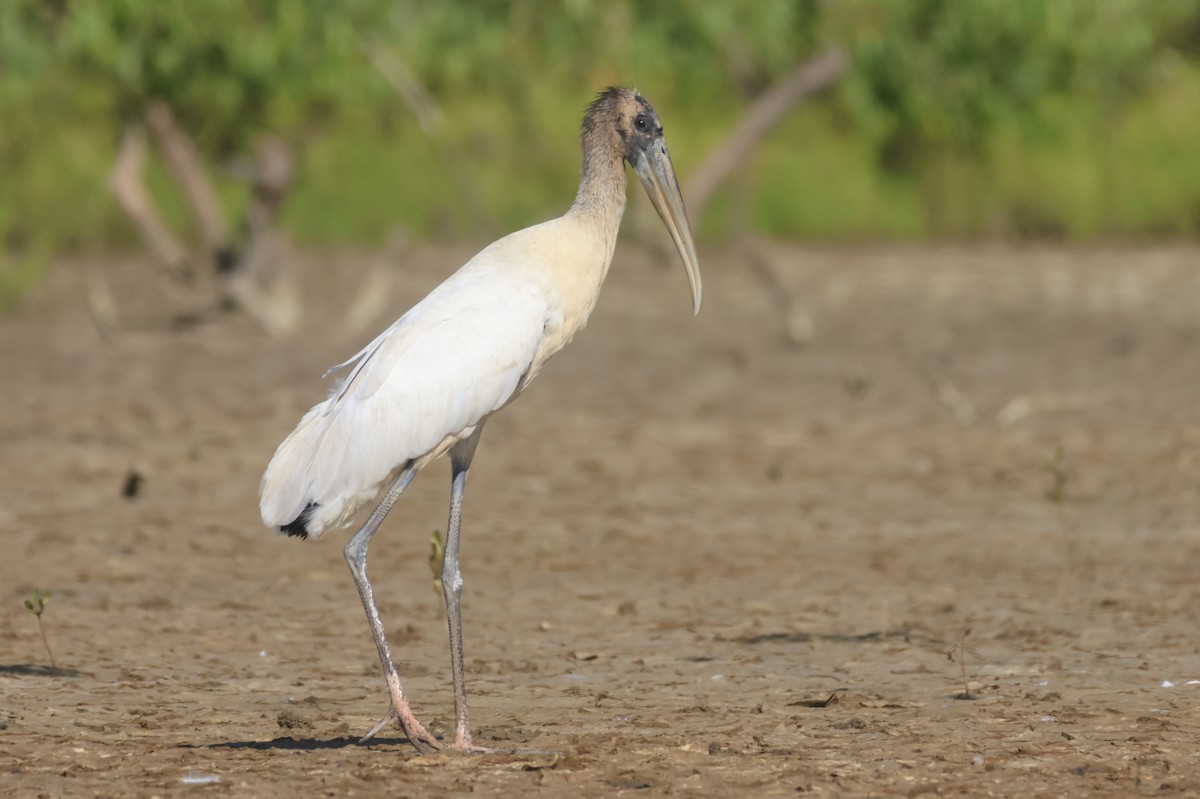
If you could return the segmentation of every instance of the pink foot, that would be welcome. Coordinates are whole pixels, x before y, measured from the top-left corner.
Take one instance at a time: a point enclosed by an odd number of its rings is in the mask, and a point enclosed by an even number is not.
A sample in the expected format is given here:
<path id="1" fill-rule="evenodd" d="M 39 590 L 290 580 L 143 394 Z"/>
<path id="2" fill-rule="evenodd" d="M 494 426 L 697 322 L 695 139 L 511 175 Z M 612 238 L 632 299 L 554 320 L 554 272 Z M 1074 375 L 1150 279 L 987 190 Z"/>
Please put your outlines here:
<path id="1" fill-rule="evenodd" d="M 398 724 L 404 732 L 409 741 L 420 754 L 431 754 L 443 749 L 442 744 L 415 718 L 407 704 L 400 712 L 393 705 L 381 720 L 365 735 L 359 740 L 360 744 L 368 742 L 383 729 L 393 723 Z"/>
<path id="2" fill-rule="evenodd" d="M 495 753 L 502 750 L 476 745 L 473 743 L 469 735 L 465 736 L 457 735 L 455 740 L 448 748 L 452 751 L 463 754 L 484 754 Z"/>

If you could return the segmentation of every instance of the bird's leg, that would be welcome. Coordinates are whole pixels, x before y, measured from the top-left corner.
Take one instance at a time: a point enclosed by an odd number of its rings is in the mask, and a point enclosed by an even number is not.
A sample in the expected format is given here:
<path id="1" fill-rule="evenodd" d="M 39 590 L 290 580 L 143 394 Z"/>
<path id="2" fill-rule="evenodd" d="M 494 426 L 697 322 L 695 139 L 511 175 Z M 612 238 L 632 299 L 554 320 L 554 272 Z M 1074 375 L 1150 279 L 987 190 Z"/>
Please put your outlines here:
<path id="1" fill-rule="evenodd" d="M 450 452 L 452 468 L 452 487 L 445 554 L 441 573 L 443 592 L 447 609 L 455 711 L 455 737 L 452 747 L 457 750 L 471 752 L 487 751 L 472 744 L 469 726 L 465 679 L 460 600 L 463 583 L 459 566 L 459 550 L 463 499 L 467 475 L 482 429 L 481 423 L 469 437 L 456 444 Z"/>
<path id="2" fill-rule="evenodd" d="M 391 698 L 391 705 L 386 716 L 361 739 L 360 744 L 370 739 L 391 722 L 398 722 L 413 745 L 420 753 L 427 753 L 441 748 L 439 742 L 415 717 L 406 698 L 388 646 L 384 627 L 374 600 L 373 590 L 366 573 L 367 550 L 371 539 L 395 502 L 415 475 L 416 471 L 410 463 L 396 479 L 381 502 L 345 547 L 344 554 L 350 568 L 376 644 Z"/>

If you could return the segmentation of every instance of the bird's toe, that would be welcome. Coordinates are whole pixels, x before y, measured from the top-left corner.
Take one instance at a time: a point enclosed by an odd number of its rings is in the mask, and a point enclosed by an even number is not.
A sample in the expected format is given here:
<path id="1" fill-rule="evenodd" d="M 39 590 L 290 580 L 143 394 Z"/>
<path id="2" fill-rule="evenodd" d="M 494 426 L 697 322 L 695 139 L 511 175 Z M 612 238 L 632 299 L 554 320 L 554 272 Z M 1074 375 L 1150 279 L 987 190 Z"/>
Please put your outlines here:
<path id="1" fill-rule="evenodd" d="M 375 726 L 358 740 L 360 744 L 369 743 L 380 731 L 394 723 L 400 727 L 409 741 L 420 754 L 432 754 L 443 750 L 443 744 L 415 718 L 410 714 L 402 714 L 393 706 Z"/>

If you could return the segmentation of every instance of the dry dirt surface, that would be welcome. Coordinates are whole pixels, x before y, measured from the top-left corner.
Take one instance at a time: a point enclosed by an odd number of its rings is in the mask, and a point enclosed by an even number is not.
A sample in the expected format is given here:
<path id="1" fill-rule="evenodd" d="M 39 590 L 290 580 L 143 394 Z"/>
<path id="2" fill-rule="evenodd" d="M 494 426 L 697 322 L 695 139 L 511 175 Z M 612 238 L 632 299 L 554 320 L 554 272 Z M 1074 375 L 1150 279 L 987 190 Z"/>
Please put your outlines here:
<path id="1" fill-rule="evenodd" d="M 356 743 L 388 703 L 365 621 L 340 550 L 348 533 L 300 543 L 259 526 L 257 481 L 275 446 L 329 387 L 321 372 L 347 357 L 469 255 L 470 248 L 426 248 L 385 269 L 367 254 L 306 252 L 299 260 L 307 324 L 295 337 L 270 341 L 237 314 L 198 320 L 204 290 L 171 284 L 141 258 L 77 257 L 60 262 L 22 307 L 0 318 L 0 535 L 0 795 L 25 797 L 574 796 L 1197 796 L 1200 786 L 1200 251 L 1184 248 L 1077 250 L 1011 248 L 771 250 L 805 345 L 784 344 L 778 301 L 738 252 L 705 251 L 705 308 L 693 320 L 681 269 L 623 247 L 592 323 L 517 402 L 488 423 L 468 486 L 463 555 L 467 667 L 477 741 L 508 751 L 478 756 L 418 756 L 395 729 L 366 747 Z M 415 480 L 374 542 L 370 566 L 401 672 L 418 714 L 444 736 L 452 711 L 444 617 L 429 567 L 430 533 L 445 526 L 449 467 L 440 461 Z M 52 592 L 42 617 L 55 668 L 24 602 L 35 589 Z"/>

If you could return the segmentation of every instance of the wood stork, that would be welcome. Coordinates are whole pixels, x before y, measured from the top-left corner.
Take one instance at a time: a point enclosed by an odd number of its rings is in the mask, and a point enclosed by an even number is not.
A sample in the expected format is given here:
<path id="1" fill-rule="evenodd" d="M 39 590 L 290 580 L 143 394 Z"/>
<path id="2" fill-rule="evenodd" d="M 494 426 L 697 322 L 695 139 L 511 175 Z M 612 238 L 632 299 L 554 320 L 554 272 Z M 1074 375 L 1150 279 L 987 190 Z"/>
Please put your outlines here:
<path id="1" fill-rule="evenodd" d="M 423 466 L 449 452 L 452 488 L 442 579 L 448 619 L 456 729 L 450 749 L 484 752 L 472 742 L 468 719 L 461 627 L 459 549 L 463 497 L 468 470 L 486 420 L 518 396 L 553 356 L 583 327 L 593 309 L 611 261 L 626 200 L 625 160 L 639 177 L 677 247 L 690 282 L 694 313 L 701 304 L 701 279 L 692 234 L 659 117 L 647 101 L 631 88 L 609 87 L 589 105 L 582 123 L 583 174 L 575 201 L 565 215 L 511 234 L 485 248 L 353 357 L 334 369 L 349 369 L 327 400 L 313 407 L 277 449 L 262 479 L 260 508 L 264 523 L 290 536 L 317 538 L 334 526 L 347 527 L 357 511 L 388 486 L 381 501 L 343 550 L 372 630 L 390 694 L 388 714 L 361 740 L 366 741 L 391 722 L 397 722 L 420 753 L 441 749 L 442 745 L 414 716 L 397 674 L 366 570 L 368 544 L 396 500 Z"/>

